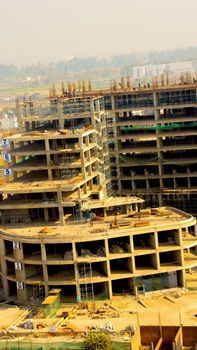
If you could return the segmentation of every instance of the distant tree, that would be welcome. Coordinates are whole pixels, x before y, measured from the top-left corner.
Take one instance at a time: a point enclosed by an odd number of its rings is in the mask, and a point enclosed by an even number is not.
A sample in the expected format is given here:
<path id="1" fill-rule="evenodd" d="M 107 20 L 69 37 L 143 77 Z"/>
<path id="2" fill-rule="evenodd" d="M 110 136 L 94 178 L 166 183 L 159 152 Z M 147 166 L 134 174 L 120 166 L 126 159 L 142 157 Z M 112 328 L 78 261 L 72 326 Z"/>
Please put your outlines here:
<path id="1" fill-rule="evenodd" d="M 102 333 L 100 331 L 99 333 L 89 332 L 85 337 L 83 343 L 84 346 L 84 350 L 111 350 L 111 342 L 110 338 L 106 333 Z"/>

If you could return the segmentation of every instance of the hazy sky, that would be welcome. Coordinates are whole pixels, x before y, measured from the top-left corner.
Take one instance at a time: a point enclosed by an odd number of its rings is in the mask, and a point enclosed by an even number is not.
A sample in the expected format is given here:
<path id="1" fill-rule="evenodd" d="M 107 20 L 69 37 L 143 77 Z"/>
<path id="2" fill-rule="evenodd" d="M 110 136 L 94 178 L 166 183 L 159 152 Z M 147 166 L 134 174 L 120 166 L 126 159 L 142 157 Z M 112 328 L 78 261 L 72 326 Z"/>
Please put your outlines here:
<path id="1" fill-rule="evenodd" d="M 0 63 L 13 63 L 18 64 L 42 62 L 47 62 L 64 59 L 71 56 L 106 56 L 114 54 L 127 53 L 134 51 L 141 51 L 170 49 L 197 45 L 197 0 L 73 0 L 0 0 Z"/>

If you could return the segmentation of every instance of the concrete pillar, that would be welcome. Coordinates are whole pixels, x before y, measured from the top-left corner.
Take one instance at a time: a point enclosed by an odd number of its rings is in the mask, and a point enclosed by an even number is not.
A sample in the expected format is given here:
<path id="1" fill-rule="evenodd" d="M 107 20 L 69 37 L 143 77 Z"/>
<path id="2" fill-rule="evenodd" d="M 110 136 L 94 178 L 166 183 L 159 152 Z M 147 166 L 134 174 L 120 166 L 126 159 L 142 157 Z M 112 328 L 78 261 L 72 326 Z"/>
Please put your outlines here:
<path id="1" fill-rule="evenodd" d="M 61 191 L 57 191 L 57 198 L 58 202 L 59 216 L 60 224 L 63 225 L 65 225 L 64 216 L 64 211 L 62 203 L 62 193 Z"/>
<path id="2" fill-rule="evenodd" d="M 111 97 L 112 110 L 116 109 L 115 108 L 115 97 L 113 94 Z"/>
<path id="3" fill-rule="evenodd" d="M 161 150 L 162 144 L 162 138 L 160 135 L 160 131 L 158 130 L 156 130 L 156 141 L 158 160 L 158 166 L 159 178 L 160 188 L 163 189 L 163 177 L 162 179 L 163 173 L 163 167 L 161 163 L 162 154 Z M 159 109 L 155 109 L 154 111 L 155 121 L 158 121 L 160 118 L 160 111 Z M 158 105 L 158 97 L 156 92 L 153 93 L 154 107 L 157 107 Z M 162 206 L 163 204 L 162 196 L 159 193 L 158 198 L 159 202 L 159 206 Z"/>
<path id="4" fill-rule="evenodd" d="M 9 288 L 8 281 L 5 275 L 4 277 L 2 274 L 2 280 L 3 290 L 3 294 L 5 298 L 8 298 L 9 296 Z"/>
<path id="5" fill-rule="evenodd" d="M 87 178 L 86 177 L 85 164 L 85 160 L 83 148 L 83 138 L 81 135 L 79 139 L 80 152 L 81 164 L 81 168 L 83 179 Z"/>
<path id="6" fill-rule="evenodd" d="M 132 254 L 134 251 L 134 245 L 133 236 L 130 236 L 130 248 Z"/>
<path id="7" fill-rule="evenodd" d="M 50 153 L 49 140 L 47 139 L 45 139 L 45 145 L 46 157 L 48 172 L 48 176 L 49 180 L 52 180 L 52 176 L 51 161 Z"/>
<path id="8" fill-rule="evenodd" d="M 155 231 L 154 234 L 153 238 L 151 235 L 152 240 L 151 241 L 151 246 L 153 243 L 153 247 L 157 250 L 159 247 L 158 234 L 159 233 Z"/>
<path id="9" fill-rule="evenodd" d="M 45 222 L 48 222 L 49 220 L 48 208 L 44 208 L 44 218 Z"/>
<path id="10" fill-rule="evenodd" d="M 17 298 L 19 302 L 23 303 L 27 302 L 26 289 L 25 284 L 23 282 L 19 281 L 16 282 L 17 292 Z"/>
<path id="11" fill-rule="evenodd" d="M 151 264 L 152 264 L 154 268 L 159 269 L 160 267 L 159 257 L 159 253 L 157 253 L 152 255 L 151 254 L 150 261 L 151 259 Z"/>
<path id="12" fill-rule="evenodd" d="M 132 273 L 135 274 L 136 272 L 135 259 L 135 258 L 132 254 L 131 258 L 132 264 Z"/>
<path id="13" fill-rule="evenodd" d="M 182 228 L 179 228 L 178 233 L 178 242 L 177 242 L 182 248 L 183 244 L 183 233 Z"/>
<path id="14" fill-rule="evenodd" d="M 181 286 L 184 288 L 186 288 L 186 280 L 185 271 L 184 268 L 181 272 Z"/>
<path id="15" fill-rule="evenodd" d="M 59 125 L 59 129 L 64 129 L 64 121 L 63 108 L 63 104 L 60 98 L 58 99 L 57 108 L 58 117 Z"/>
<path id="16" fill-rule="evenodd" d="M 85 138 L 85 143 L 86 147 L 89 147 L 89 135 L 86 135 Z"/>
<path id="17" fill-rule="evenodd" d="M 75 242 L 72 242 L 73 257 L 74 263 L 74 271 L 75 275 L 76 287 L 77 301 L 81 302 L 81 294 L 80 287 L 79 274 L 77 260 L 77 255 Z"/>
<path id="18" fill-rule="evenodd" d="M 107 268 L 108 282 L 108 289 L 109 299 L 111 300 L 113 295 L 112 291 L 112 287 L 111 276 L 110 278 L 111 274 L 110 264 L 109 255 L 109 246 L 108 239 L 105 239 L 104 241 L 105 247 L 106 257 L 107 259 L 106 264 Z"/>
<path id="19" fill-rule="evenodd" d="M 46 252 L 46 248 L 44 243 L 41 243 L 41 252 L 42 262 L 45 263 L 46 263 L 47 259 Z M 49 278 L 45 279 L 48 280 L 48 279 Z"/>
<path id="20" fill-rule="evenodd" d="M 160 268 L 160 260 L 159 253 L 156 253 L 156 254 L 155 266 L 154 266 L 158 271 Z"/>
<path id="21" fill-rule="evenodd" d="M 90 148 L 87 152 L 87 160 L 90 161 L 91 159 L 91 155 Z"/>
<path id="22" fill-rule="evenodd" d="M 24 264 L 23 264 L 19 262 L 15 261 L 15 272 L 16 280 L 18 281 L 25 282 L 26 275 L 25 274 L 25 268 Z"/>
<path id="23" fill-rule="evenodd" d="M 6 252 L 5 251 L 5 243 L 2 237 L 0 240 L 0 253 L 1 251 L 0 261 L 1 273 L 3 289 L 4 296 L 7 297 L 9 296 L 9 290 L 7 276 L 7 263 L 5 259 Z"/>
<path id="24" fill-rule="evenodd" d="M 177 252 L 178 260 L 179 265 L 185 266 L 184 255 L 184 250 L 182 249 L 179 250 L 181 251 L 175 251 Z"/>
<path id="25" fill-rule="evenodd" d="M 21 243 L 17 241 L 13 241 L 13 252 L 14 260 L 20 262 L 22 262 L 24 257 L 23 252 L 23 247 L 22 243 Z"/>
<path id="26" fill-rule="evenodd" d="M 110 278 L 108 281 L 108 291 L 109 299 L 112 300 L 113 296 L 112 286 L 112 282 Z"/>
<path id="27" fill-rule="evenodd" d="M 107 237 L 104 241 L 105 249 L 106 255 L 108 258 L 109 254 L 109 245 Z"/>
<path id="28" fill-rule="evenodd" d="M 135 203 L 135 212 L 138 213 L 139 212 L 139 208 L 137 203 Z"/>
<path id="29" fill-rule="evenodd" d="M 26 302 L 26 296 L 25 279 L 25 269 L 23 264 L 22 263 L 24 257 L 23 252 L 23 247 L 22 243 L 18 242 L 19 241 L 14 241 L 13 244 L 13 254 L 15 262 L 15 269 L 17 294 L 17 299 L 21 302 L 23 303 Z M 17 264 L 18 262 L 19 264 L 19 265 Z"/>
<path id="30" fill-rule="evenodd" d="M 57 139 L 53 139 L 52 142 L 52 148 L 53 150 L 57 150 L 58 146 L 57 143 Z M 58 155 L 59 154 L 55 154 L 53 155 L 54 159 L 54 164 L 59 164 Z M 59 175 L 59 169 L 55 169 L 55 175 L 58 179 Z"/>
<path id="31" fill-rule="evenodd" d="M 42 264 L 43 268 L 43 274 L 44 284 L 45 292 L 45 296 L 47 296 L 49 291 L 48 282 L 48 272 L 46 262 L 47 262 L 46 249 L 45 244 L 43 243 L 41 243 L 41 253 L 43 265 Z"/>

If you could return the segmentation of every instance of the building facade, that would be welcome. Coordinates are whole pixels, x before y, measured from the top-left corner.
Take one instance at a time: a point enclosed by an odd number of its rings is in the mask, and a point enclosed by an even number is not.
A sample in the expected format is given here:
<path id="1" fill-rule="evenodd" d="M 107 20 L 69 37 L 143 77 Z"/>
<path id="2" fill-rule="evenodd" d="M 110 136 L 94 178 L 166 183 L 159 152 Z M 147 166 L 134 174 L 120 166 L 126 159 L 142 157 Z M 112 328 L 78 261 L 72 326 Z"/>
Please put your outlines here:
<path id="1" fill-rule="evenodd" d="M 197 213 L 197 180 L 196 165 L 197 143 L 197 85 L 192 83 L 183 85 L 161 86 L 140 88 L 136 90 L 128 91 L 128 88 L 113 91 L 109 93 L 105 93 L 105 109 L 109 112 L 107 124 L 110 154 L 112 166 L 112 177 L 114 181 L 114 187 L 118 195 L 136 194 L 145 199 L 148 206 L 171 205 L 196 215 Z"/>
<path id="2" fill-rule="evenodd" d="M 179 210 L 184 209 L 191 213 L 196 213 L 196 176 L 195 165 L 196 135 L 196 84 L 171 87 L 148 87 L 133 89 L 122 81 L 120 89 L 115 88 L 105 91 L 90 90 L 80 92 L 63 90 L 60 98 L 54 92 L 50 99 L 36 100 L 28 100 L 21 103 L 17 102 L 18 133 L 3 139 L 3 155 L 6 165 L 4 172 L 7 182 L 0 187 L 1 255 L 1 276 L 3 295 L 10 298 L 17 298 L 21 303 L 45 297 L 53 287 L 62 289 L 62 296 L 67 300 L 73 299 L 77 301 L 92 299 L 107 298 L 126 293 L 134 295 L 151 291 L 179 287 L 187 287 L 190 274 L 197 267 L 196 250 L 197 243 L 194 217 Z M 161 207 L 150 209 L 143 209 L 144 198 L 150 207 Z M 174 210 L 171 205 L 180 208 Z"/>

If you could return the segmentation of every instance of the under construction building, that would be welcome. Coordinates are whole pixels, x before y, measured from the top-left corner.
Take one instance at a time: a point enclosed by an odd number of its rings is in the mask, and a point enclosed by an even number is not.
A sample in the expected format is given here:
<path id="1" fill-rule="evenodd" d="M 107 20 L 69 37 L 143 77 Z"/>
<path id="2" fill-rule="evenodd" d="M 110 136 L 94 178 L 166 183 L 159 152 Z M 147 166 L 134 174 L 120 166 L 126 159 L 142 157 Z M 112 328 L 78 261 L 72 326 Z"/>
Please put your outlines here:
<path id="1" fill-rule="evenodd" d="M 59 288 L 63 297 L 80 301 L 89 299 L 112 298 L 116 295 L 127 293 L 135 295 L 141 293 L 175 287 L 185 287 L 192 284 L 193 279 L 190 274 L 197 265 L 196 251 L 197 241 L 195 226 L 196 220 L 192 215 L 170 207 L 171 205 L 195 214 L 195 188 L 196 174 L 195 170 L 196 126 L 195 116 L 197 104 L 196 96 L 197 86 L 193 84 L 170 87 L 151 87 L 132 89 L 128 81 L 126 88 L 122 82 L 120 90 L 115 86 L 108 90 L 98 91 L 84 88 L 78 92 L 71 86 L 57 98 L 54 90 L 50 99 L 17 101 L 18 133 L 10 136 L 3 140 L 4 150 L 6 184 L 0 187 L 1 232 L 0 239 L 2 292 L 5 297 L 16 298 L 22 302 L 38 299 L 48 295 L 50 289 Z M 143 209 L 144 198 L 149 206 L 161 208 Z"/>
<path id="2" fill-rule="evenodd" d="M 197 176 L 196 169 L 197 135 L 197 84 L 190 84 L 152 87 L 130 92 L 126 89 L 124 91 L 118 91 L 111 93 L 105 95 L 105 109 L 111 113 L 108 119 L 108 131 L 111 162 L 113 163 L 112 174 L 112 178 L 114 181 L 114 187 L 119 195 L 136 194 L 145 199 L 146 203 L 151 207 L 161 205 L 171 205 L 196 215 L 197 213 Z"/>

